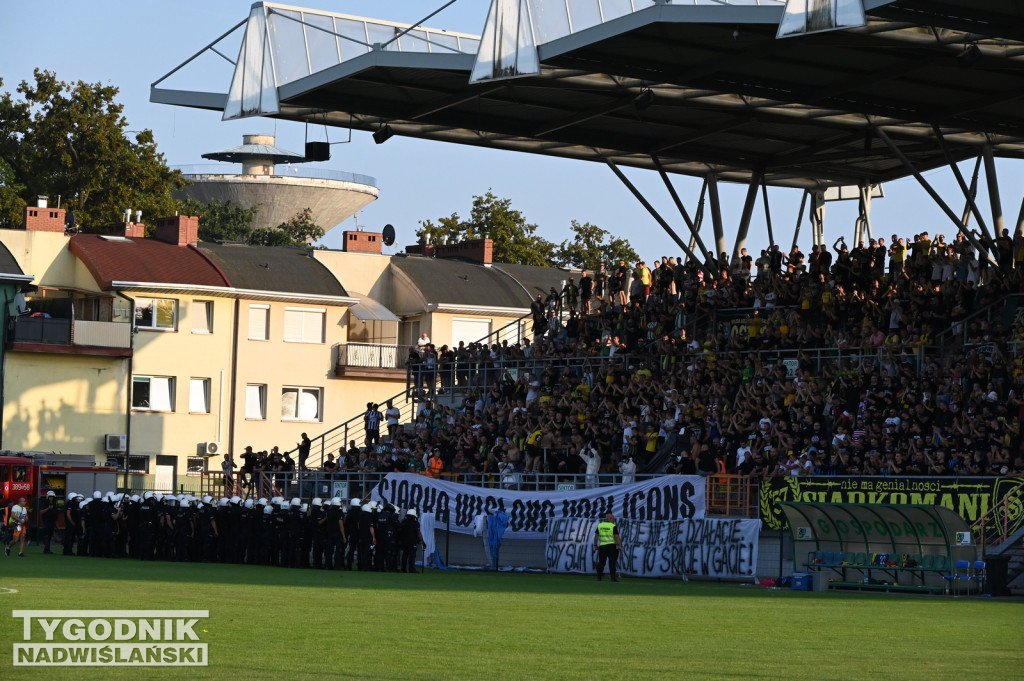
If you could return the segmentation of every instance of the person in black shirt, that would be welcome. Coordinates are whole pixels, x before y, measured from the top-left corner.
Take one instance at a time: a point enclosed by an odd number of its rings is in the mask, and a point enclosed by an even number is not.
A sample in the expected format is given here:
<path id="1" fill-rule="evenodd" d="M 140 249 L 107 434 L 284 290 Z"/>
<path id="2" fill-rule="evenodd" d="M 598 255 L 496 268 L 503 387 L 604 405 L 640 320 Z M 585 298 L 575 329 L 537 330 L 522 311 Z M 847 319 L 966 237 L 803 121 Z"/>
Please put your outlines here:
<path id="1" fill-rule="evenodd" d="M 57 500 L 54 492 L 48 491 L 46 495 L 45 505 L 40 513 L 40 518 L 42 526 L 42 541 L 44 549 L 43 554 L 52 554 L 50 547 L 58 516 Z"/>
<path id="2" fill-rule="evenodd" d="M 300 471 L 307 471 L 306 462 L 310 454 L 311 446 L 311 442 L 307 434 L 304 431 L 301 436 L 301 440 L 298 444 L 298 466 Z"/>
<path id="3" fill-rule="evenodd" d="M 415 561 L 417 548 L 424 543 L 416 509 L 409 509 L 401 522 L 399 532 L 400 551 L 399 572 L 416 573 Z"/>
<path id="4" fill-rule="evenodd" d="M 365 438 L 365 445 L 369 447 L 380 443 L 380 427 L 383 416 L 379 410 L 377 404 L 371 402 L 367 404 L 367 410 L 364 414 Z"/>
<path id="5" fill-rule="evenodd" d="M 590 314 L 591 310 L 591 298 L 593 297 L 594 281 L 588 274 L 586 270 L 582 270 L 581 277 L 579 284 L 579 288 L 583 314 Z"/>

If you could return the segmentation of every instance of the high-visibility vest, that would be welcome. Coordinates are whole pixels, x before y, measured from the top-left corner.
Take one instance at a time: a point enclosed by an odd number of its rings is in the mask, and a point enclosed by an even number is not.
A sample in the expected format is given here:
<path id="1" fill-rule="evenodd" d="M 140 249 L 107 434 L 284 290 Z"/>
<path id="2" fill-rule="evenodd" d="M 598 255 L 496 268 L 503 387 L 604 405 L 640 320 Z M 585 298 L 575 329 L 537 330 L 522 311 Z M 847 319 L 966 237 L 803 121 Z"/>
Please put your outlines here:
<path id="1" fill-rule="evenodd" d="M 615 544 L 615 523 L 604 521 L 599 524 L 597 529 L 599 545 L 604 545 Z"/>
<path id="2" fill-rule="evenodd" d="M 443 467 L 443 460 L 439 457 L 431 457 L 428 461 L 427 475 L 430 477 L 435 478 L 439 477 Z"/>

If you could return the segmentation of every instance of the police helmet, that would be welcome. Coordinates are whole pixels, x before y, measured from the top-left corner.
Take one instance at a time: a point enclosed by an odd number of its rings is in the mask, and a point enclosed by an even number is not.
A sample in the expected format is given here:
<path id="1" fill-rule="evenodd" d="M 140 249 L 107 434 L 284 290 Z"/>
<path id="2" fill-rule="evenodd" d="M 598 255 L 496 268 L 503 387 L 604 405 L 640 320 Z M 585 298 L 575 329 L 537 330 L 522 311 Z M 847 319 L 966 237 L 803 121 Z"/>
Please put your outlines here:
<path id="1" fill-rule="evenodd" d="M 281 506 L 280 505 L 281 510 L 290 510 L 291 504 L 289 501 L 282 501 Z"/>
<path id="2" fill-rule="evenodd" d="M 214 501 L 213 497 L 209 495 L 205 495 L 202 499 L 203 504 L 210 504 Z"/>
<path id="3" fill-rule="evenodd" d="M 155 494 L 151 491 L 146 491 L 143 496 L 143 500 L 148 500 L 152 498 Z"/>
<path id="4" fill-rule="evenodd" d="M 157 502 L 161 502 L 165 496 L 161 493 L 155 493 L 154 498 Z"/>
<path id="5" fill-rule="evenodd" d="M 340 506 L 342 502 L 340 498 L 338 497 L 333 497 L 330 501 L 331 505 L 336 506 Z"/>
<path id="6" fill-rule="evenodd" d="M 102 498 L 103 494 L 99 491 L 97 490 L 93 492 L 92 498 L 97 500 Z"/>
<path id="7" fill-rule="evenodd" d="M 304 514 L 308 512 L 309 505 L 305 503 L 302 503 L 300 507 L 300 512 Z"/>
<path id="8" fill-rule="evenodd" d="M 227 497 L 223 497 L 219 499 L 218 505 L 221 507 L 225 507 L 229 504 L 229 499 Z"/>
<path id="9" fill-rule="evenodd" d="M 187 498 L 183 498 L 180 503 L 181 508 L 189 508 L 191 505 L 191 501 Z"/>
<path id="10" fill-rule="evenodd" d="M 261 506 L 265 506 L 268 504 L 268 500 L 265 498 L 260 498 L 257 503 Z"/>
<path id="11" fill-rule="evenodd" d="M 352 498 L 350 502 L 350 506 L 360 506 L 362 501 L 358 498 Z"/>
<path id="12" fill-rule="evenodd" d="M 268 505 L 264 507 L 263 513 L 266 515 L 270 515 L 272 514 L 274 510 L 272 506 Z"/>
<path id="13" fill-rule="evenodd" d="M 53 491 L 49 491 L 45 494 L 47 498 L 56 496 L 54 492 Z"/>
<path id="14" fill-rule="evenodd" d="M 229 501 L 233 505 L 238 505 L 241 501 L 241 497 L 237 495 L 231 497 Z"/>
<path id="15" fill-rule="evenodd" d="M 298 506 L 302 503 L 300 498 L 296 497 L 291 499 L 291 505 L 294 506 Z"/>
<path id="16" fill-rule="evenodd" d="M 251 499 L 246 499 L 244 503 L 245 508 L 250 509 L 254 508 L 254 501 Z"/>
<path id="17" fill-rule="evenodd" d="M 141 499 L 140 499 L 139 495 L 135 494 L 130 497 L 130 500 L 135 503 L 139 503 Z"/>
<path id="18" fill-rule="evenodd" d="M 409 509 L 406 511 L 406 515 L 415 518 L 419 515 L 416 509 Z"/>
<path id="19" fill-rule="evenodd" d="M 317 497 L 312 499 L 312 506 L 318 507 L 322 506 L 323 502 L 322 498 Z"/>

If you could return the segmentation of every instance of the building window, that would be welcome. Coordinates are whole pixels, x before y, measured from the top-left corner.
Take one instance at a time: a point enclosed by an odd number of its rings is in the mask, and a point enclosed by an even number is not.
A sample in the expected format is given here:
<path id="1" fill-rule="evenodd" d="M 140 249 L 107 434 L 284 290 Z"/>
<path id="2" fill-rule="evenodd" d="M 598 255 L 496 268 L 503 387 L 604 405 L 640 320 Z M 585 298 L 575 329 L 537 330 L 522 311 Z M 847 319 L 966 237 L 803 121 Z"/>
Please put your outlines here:
<path id="1" fill-rule="evenodd" d="M 264 384 L 248 384 L 246 387 L 246 393 L 245 418 L 249 420 L 265 420 L 267 412 L 266 408 L 267 386 Z"/>
<path id="2" fill-rule="evenodd" d="M 190 378 L 189 413 L 207 414 L 210 413 L 210 387 L 211 383 L 209 378 Z"/>
<path id="3" fill-rule="evenodd" d="M 142 455 L 133 455 L 128 457 L 128 473 L 149 474 L 149 465 L 150 457 Z M 119 471 L 124 471 L 125 457 L 122 453 L 118 455 L 108 454 L 106 463 L 116 465 Z"/>
<path id="4" fill-rule="evenodd" d="M 175 381 L 174 377 L 134 376 L 132 390 L 132 406 L 134 410 L 145 411 L 157 411 L 170 412 L 174 411 L 174 385 Z"/>
<path id="5" fill-rule="evenodd" d="M 282 421 L 297 421 L 318 422 L 322 421 L 322 388 L 290 387 L 286 386 L 282 389 L 281 416 Z"/>
<path id="6" fill-rule="evenodd" d="M 268 305 L 250 305 L 248 338 L 251 340 L 262 340 L 264 341 L 269 339 L 269 314 L 270 310 Z"/>
<path id="7" fill-rule="evenodd" d="M 284 340 L 289 342 L 324 343 L 325 321 L 326 309 L 300 308 L 285 308 Z"/>
<path id="8" fill-rule="evenodd" d="M 188 457 L 186 475 L 194 477 L 199 477 L 208 472 L 208 468 L 207 464 L 208 460 L 206 457 Z"/>
<path id="9" fill-rule="evenodd" d="M 192 306 L 192 329 L 193 333 L 202 334 L 213 334 L 213 301 L 193 301 Z"/>
<path id="10" fill-rule="evenodd" d="M 135 320 L 136 328 L 140 329 L 170 331 L 175 330 L 176 326 L 176 301 L 172 299 L 160 299 L 138 298 L 135 305 Z"/>

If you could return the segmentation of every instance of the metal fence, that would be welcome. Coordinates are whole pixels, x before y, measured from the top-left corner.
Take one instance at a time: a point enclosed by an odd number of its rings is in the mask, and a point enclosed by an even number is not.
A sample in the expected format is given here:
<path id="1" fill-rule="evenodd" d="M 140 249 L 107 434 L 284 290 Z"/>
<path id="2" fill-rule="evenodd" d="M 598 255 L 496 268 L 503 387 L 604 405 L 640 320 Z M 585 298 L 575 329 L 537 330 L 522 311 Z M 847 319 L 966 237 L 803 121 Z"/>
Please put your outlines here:
<path id="1" fill-rule="evenodd" d="M 337 365 L 345 367 L 388 368 L 403 368 L 406 358 L 399 355 L 397 344 L 359 343 L 351 342 L 337 345 Z"/>

